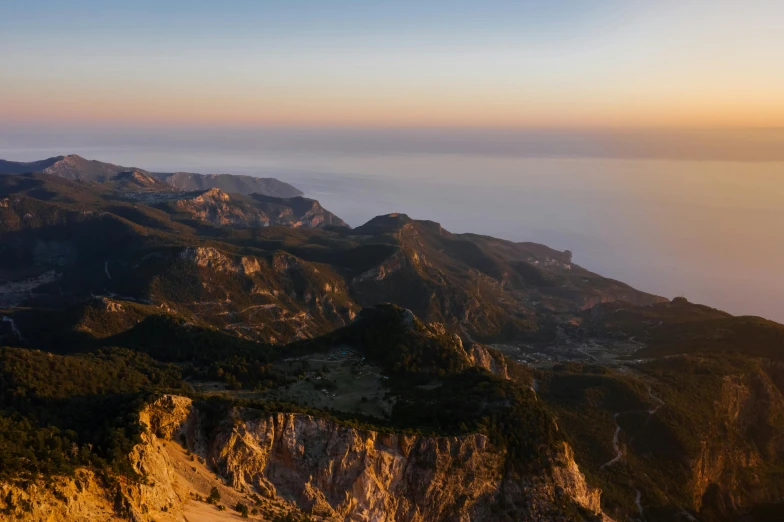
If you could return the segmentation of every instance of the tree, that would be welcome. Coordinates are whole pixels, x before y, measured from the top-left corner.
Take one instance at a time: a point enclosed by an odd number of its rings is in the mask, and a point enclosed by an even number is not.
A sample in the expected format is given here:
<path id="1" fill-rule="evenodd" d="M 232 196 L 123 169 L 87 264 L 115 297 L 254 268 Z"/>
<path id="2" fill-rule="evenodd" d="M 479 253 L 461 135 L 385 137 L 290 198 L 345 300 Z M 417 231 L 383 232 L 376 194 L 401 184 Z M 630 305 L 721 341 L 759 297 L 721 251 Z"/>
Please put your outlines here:
<path id="1" fill-rule="evenodd" d="M 221 499 L 221 497 L 217 487 L 213 487 L 210 492 L 210 494 L 207 499 L 207 503 L 212 504 L 217 504 Z"/>

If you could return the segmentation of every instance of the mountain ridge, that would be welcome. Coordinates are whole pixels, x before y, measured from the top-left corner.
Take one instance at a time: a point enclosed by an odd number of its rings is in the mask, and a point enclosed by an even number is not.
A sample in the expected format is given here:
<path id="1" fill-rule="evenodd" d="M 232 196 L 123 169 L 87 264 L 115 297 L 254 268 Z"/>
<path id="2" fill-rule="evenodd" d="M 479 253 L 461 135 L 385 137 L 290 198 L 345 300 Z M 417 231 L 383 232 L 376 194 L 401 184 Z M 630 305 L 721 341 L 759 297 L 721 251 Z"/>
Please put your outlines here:
<path id="1" fill-rule="evenodd" d="M 30 162 L 18 162 L 0 159 L 0 174 L 21 174 L 35 172 L 52 175 L 75 181 L 91 181 L 103 183 L 124 172 L 135 172 L 156 178 L 179 190 L 205 190 L 211 188 L 220 188 L 225 191 L 246 194 L 257 192 L 272 196 L 283 197 L 304 196 L 303 192 L 290 185 L 275 178 L 261 178 L 245 175 L 223 174 L 201 174 L 181 172 L 173 173 L 156 173 L 133 167 L 126 167 L 94 160 L 88 160 L 76 154 L 71 154 Z"/>

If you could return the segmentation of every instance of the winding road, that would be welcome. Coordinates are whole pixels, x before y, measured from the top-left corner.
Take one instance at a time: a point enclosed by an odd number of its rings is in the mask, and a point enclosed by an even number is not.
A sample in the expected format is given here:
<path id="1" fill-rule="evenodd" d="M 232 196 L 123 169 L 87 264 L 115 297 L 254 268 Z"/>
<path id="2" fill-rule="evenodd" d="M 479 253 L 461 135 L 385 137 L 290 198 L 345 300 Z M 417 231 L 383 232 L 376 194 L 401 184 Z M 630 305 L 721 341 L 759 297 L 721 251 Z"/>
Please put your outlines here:
<path id="1" fill-rule="evenodd" d="M 619 416 L 624 414 L 639 413 L 640 409 L 622 412 L 616 412 L 613 416 L 616 425 L 616 429 L 613 435 L 612 442 L 615 452 L 615 456 L 610 460 L 600 466 L 599 470 L 604 470 L 622 460 L 625 454 L 619 439 L 622 429 L 618 421 Z M 658 404 L 653 408 L 646 410 L 648 417 L 642 429 L 650 422 L 650 420 L 658 411 L 662 407 L 666 404 L 663 400 L 654 394 L 651 387 L 649 385 L 648 390 L 648 396 Z M 635 502 L 640 516 L 644 521 L 644 510 L 641 502 L 642 494 L 640 490 L 635 488 L 636 493 Z M 631 437 L 629 441 L 631 443 L 634 437 Z"/>
<path id="2" fill-rule="evenodd" d="M 614 449 L 616 453 L 613 459 L 601 465 L 599 469 L 604 469 L 612 465 L 621 460 L 623 456 L 623 452 L 620 446 L 619 437 L 621 432 L 621 428 L 618 422 L 618 417 L 624 412 L 616 412 L 613 417 L 616 424 L 616 429 L 613 436 L 612 442 Z"/>

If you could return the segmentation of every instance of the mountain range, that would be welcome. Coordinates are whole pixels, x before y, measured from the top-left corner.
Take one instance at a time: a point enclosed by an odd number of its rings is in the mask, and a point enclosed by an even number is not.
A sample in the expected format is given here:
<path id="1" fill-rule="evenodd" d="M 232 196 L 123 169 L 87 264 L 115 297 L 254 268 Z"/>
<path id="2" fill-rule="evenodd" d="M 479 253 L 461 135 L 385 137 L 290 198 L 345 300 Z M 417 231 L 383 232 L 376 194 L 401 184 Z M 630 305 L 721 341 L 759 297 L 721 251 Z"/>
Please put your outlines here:
<path id="1" fill-rule="evenodd" d="M 669 300 L 588 271 L 574 262 L 571 253 L 536 244 L 447 231 L 439 224 L 398 214 L 380 215 L 353 229 L 319 204 L 283 182 L 225 175 L 159 174 L 66 156 L 29 163 L 0 162 L 0 358 L 0 513 L 17 520 L 327 520 L 436 521 L 480 520 L 753 521 L 781 520 L 784 491 L 784 326 L 756 317 L 738 317 L 680 298 Z"/>
<path id="2" fill-rule="evenodd" d="M 258 193 L 283 198 L 302 196 L 302 192 L 290 185 L 273 178 L 261 178 L 250 176 L 223 174 L 199 174 L 183 172 L 169 173 L 152 173 L 141 169 L 116 165 L 95 160 L 89 160 L 74 154 L 30 162 L 17 162 L 0 159 L 0 174 L 12 174 L 41 173 L 76 181 L 97 182 L 101 183 L 109 181 L 121 174 L 134 172 L 165 183 L 178 190 L 185 191 L 205 190 L 215 188 L 228 192 L 244 194 Z"/>

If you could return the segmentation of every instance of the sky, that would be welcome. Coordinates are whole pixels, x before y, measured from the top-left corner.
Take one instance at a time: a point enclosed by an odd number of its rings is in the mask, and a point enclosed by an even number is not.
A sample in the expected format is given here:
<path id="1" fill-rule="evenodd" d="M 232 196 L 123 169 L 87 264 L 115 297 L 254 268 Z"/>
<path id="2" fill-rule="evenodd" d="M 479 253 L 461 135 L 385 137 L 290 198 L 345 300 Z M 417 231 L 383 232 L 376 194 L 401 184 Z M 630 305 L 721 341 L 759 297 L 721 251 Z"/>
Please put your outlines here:
<path id="1" fill-rule="evenodd" d="M 784 128 L 784 2 L 777 0 L 656 0 L 537 0 L 429 1 L 293 0 L 215 1 L 7 0 L 0 2 L 0 120 L 6 124 L 100 126 L 104 128 L 153 125 L 188 126 L 400 127 L 566 129 L 638 129 L 642 128 L 765 129 Z"/>

